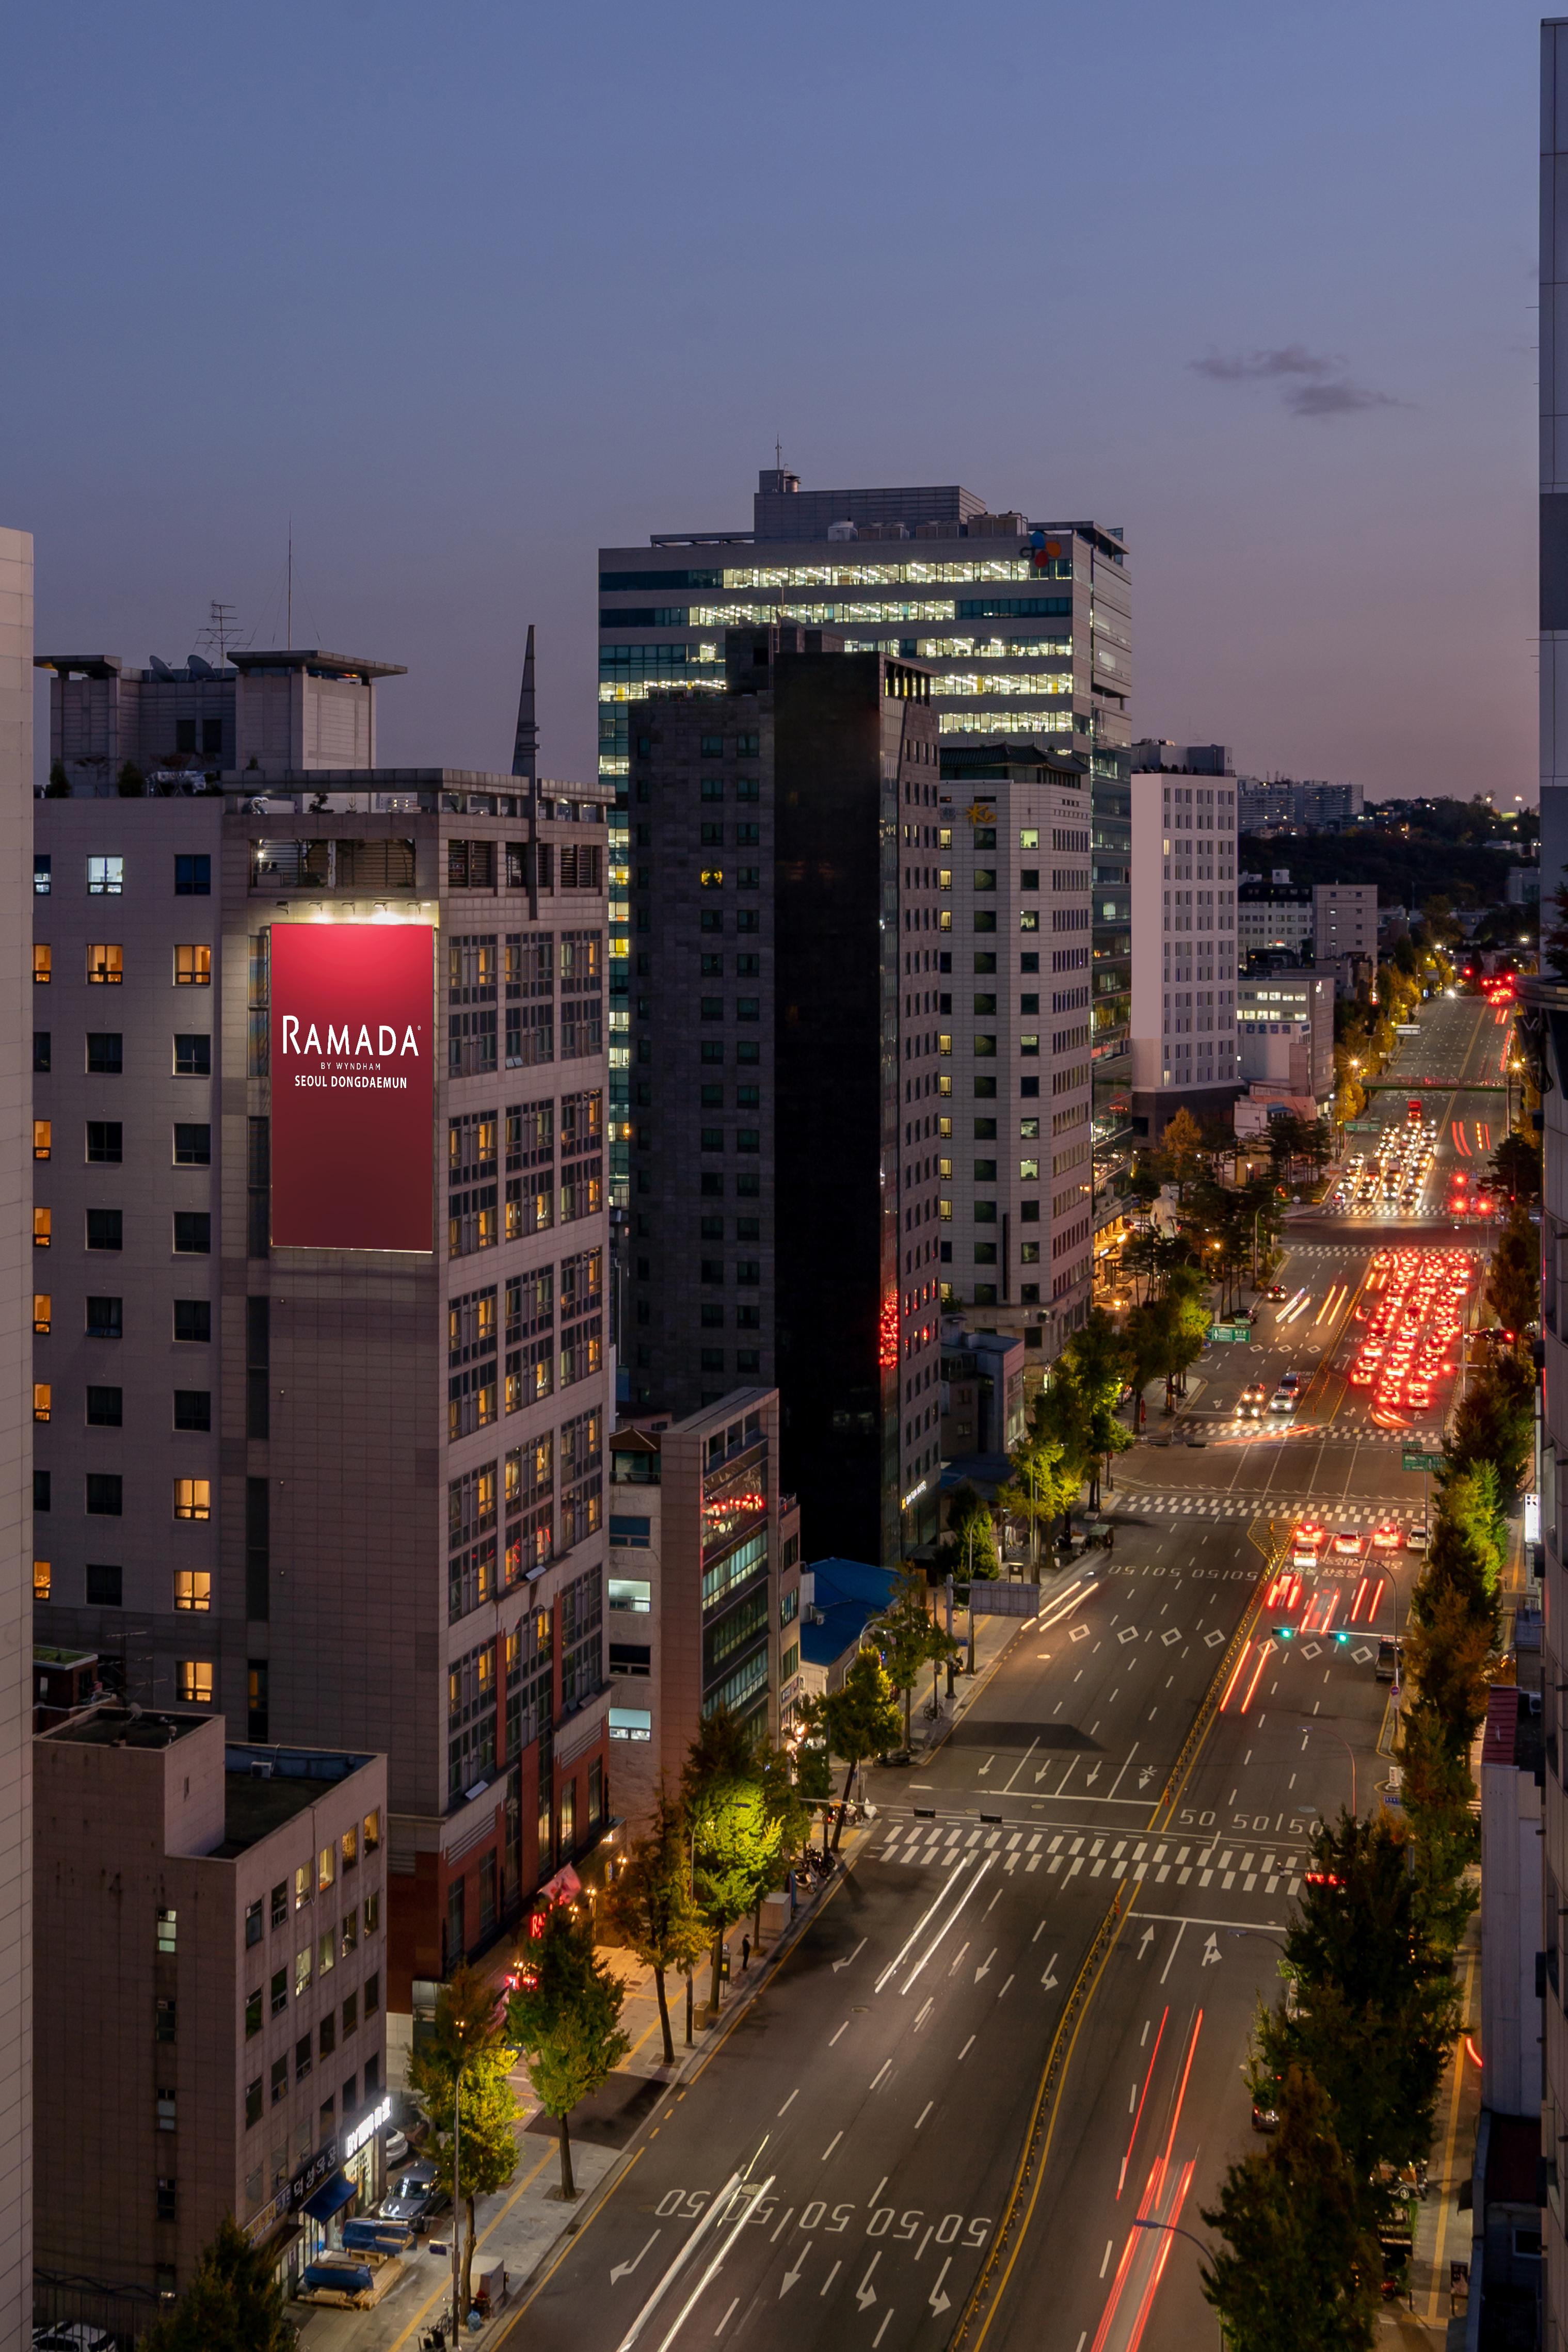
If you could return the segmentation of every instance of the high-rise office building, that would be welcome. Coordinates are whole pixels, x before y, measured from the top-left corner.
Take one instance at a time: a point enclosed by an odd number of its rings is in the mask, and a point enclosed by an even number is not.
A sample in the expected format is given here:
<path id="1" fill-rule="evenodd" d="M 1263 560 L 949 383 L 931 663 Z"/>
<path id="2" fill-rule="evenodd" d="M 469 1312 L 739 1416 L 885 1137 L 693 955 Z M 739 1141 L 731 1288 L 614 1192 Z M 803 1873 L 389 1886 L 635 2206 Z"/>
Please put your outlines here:
<path id="1" fill-rule="evenodd" d="M 1130 1150 L 1131 852 L 1127 703 L 1131 688 L 1130 572 L 1121 532 L 1086 520 L 1031 524 L 1021 511 L 988 512 L 978 496 L 957 485 L 810 490 L 782 467 L 761 474 L 750 528 L 658 532 L 647 544 L 600 550 L 600 774 L 625 786 L 637 704 L 657 688 L 698 698 L 724 691 L 725 628 L 784 622 L 839 631 L 848 649 L 929 666 L 931 702 L 942 743 L 1030 740 L 1083 754 L 1091 778 L 1091 1023 L 1098 1217 L 1110 1217 Z M 617 1026 L 631 987 L 625 964 L 624 859 L 613 854 L 611 906 L 612 1166 L 617 1186 L 626 1182 Z M 612 827 L 614 854 L 626 838 Z"/>
<path id="2" fill-rule="evenodd" d="M 1140 1133 L 1154 1140 L 1181 1105 L 1198 1118 L 1227 1116 L 1237 1089 L 1237 794 L 1235 778 L 1217 766 L 1186 769 L 1162 764 L 1134 772 L 1131 787 L 1133 897 L 1144 918 L 1134 929 L 1132 1018 L 1133 1113 Z"/>
<path id="3" fill-rule="evenodd" d="M 30 1665 L 32 1435 L 31 1244 L 32 1180 L 31 1076 L 26 1045 L 31 917 L 27 879 L 32 850 L 32 704 L 33 545 L 29 533 L 0 527 L 0 1143 L 6 1172 L 0 1185 L 0 1437 L 5 1466 L 0 1478 L 0 1801 L 5 1826 L 0 1840 L 0 2344 L 20 2347 L 29 2340 L 33 2304 L 32 2210 L 31 1685 Z"/>
<path id="4" fill-rule="evenodd" d="M 783 1486 L 798 1496 L 814 1547 L 889 1559 L 934 1532 L 938 1464 L 939 1166 L 956 1105 L 941 1045 L 941 959 L 953 937 L 940 890 L 939 739 L 925 668 L 878 651 L 849 652 L 834 634 L 781 624 L 724 632 L 724 691 L 639 695 L 629 732 L 633 1039 L 626 1348 L 633 1414 L 687 1418 L 743 1381 L 781 1391 Z"/>
<path id="5" fill-rule="evenodd" d="M 313 771 L 174 796 L 47 799 L 35 803 L 33 1390 L 38 1465 L 35 1589 L 45 1637 L 98 1653 L 131 1700 L 220 1710 L 252 1739 L 384 1751 L 389 1758 L 389 2043 L 398 2062 L 419 1991 L 498 1934 L 539 1883 L 595 1840 L 606 1814 L 603 1483 L 608 1391 L 604 1174 L 605 790 L 446 771 Z"/>

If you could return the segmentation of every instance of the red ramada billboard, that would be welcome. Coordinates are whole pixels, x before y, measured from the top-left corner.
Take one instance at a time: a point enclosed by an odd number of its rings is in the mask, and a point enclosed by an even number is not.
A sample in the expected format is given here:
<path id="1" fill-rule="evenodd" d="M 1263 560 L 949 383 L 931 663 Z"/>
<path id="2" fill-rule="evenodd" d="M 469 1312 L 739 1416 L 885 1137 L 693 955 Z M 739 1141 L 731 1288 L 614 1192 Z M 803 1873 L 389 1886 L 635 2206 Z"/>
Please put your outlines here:
<path id="1" fill-rule="evenodd" d="M 434 931 L 427 924 L 275 923 L 270 934 L 270 1238 L 274 1246 L 428 1251 L 433 1247 Z"/>

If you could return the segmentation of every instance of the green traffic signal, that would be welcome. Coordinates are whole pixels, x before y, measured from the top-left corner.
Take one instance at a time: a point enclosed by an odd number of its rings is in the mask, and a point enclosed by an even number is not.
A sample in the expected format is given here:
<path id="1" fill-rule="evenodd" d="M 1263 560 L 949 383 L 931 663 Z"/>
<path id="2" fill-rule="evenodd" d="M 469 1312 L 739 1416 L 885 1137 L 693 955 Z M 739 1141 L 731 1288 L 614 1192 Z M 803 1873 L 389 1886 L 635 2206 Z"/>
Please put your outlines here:
<path id="1" fill-rule="evenodd" d="M 1282 1643 L 1289 1641 L 1292 1637 L 1294 1629 L 1288 1625 L 1277 1625 L 1273 1630 L 1275 1638 Z"/>

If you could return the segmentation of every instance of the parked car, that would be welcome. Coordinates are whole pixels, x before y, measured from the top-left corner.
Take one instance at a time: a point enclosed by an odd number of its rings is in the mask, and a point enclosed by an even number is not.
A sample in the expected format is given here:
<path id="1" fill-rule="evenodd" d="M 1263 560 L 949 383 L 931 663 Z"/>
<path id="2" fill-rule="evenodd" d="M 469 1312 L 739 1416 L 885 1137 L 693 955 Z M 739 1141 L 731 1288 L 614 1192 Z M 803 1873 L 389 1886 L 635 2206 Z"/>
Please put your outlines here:
<path id="1" fill-rule="evenodd" d="M 1398 1677 L 1403 1644 L 1402 1639 L 1390 1634 L 1379 1638 L 1374 1676 L 1380 1681 L 1394 1683 Z"/>
<path id="2" fill-rule="evenodd" d="M 34 2331 L 31 2340 L 34 2352 L 113 2352 L 115 2339 L 111 2332 L 83 2321 L 60 2323 Z"/>
<path id="3" fill-rule="evenodd" d="M 1406 1550 L 1418 1552 L 1425 1551 L 1427 1547 L 1428 1532 L 1425 1520 L 1413 1523 L 1406 1534 L 1405 1540 Z"/>
<path id="4" fill-rule="evenodd" d="M 395 2180 L 380 2209 L 382 2218 L 417 2229 L 425 2227 L 437 2211 L 444 2209 L 449 2200 L 436 2189 L 436 2166 L 424 2160 L 410 2166 Z"/>

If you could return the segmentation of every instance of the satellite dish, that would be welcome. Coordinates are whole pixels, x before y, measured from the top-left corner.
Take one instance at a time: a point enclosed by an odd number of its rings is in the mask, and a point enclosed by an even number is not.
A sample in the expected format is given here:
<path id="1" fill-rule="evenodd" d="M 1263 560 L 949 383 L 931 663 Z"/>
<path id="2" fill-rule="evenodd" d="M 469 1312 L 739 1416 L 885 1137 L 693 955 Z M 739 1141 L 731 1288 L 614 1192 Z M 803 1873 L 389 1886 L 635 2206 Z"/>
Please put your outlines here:
<path id="1" fill-rule="evenodd" d="M 187 666 L 188 674 L 191 678 L 206 678 L 216 675 L 213 666 L 196 653 L 189 655 Z"/>
<path id="2" fill-rule="evenodd" d="M 150 657 L 150 663 L 154 677 L 162 680 L 174 681 L 174 673 L 171 667 L 158 656 L 153 654 Z"/>

